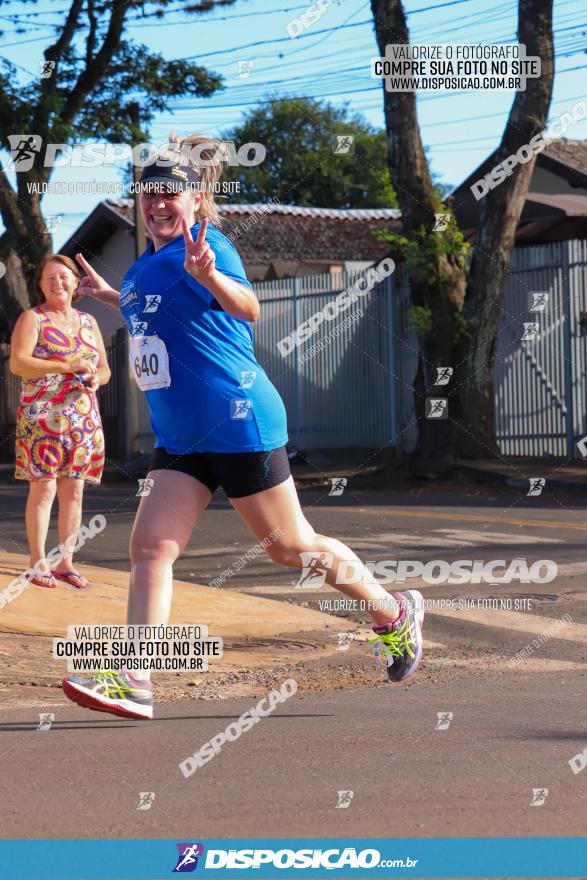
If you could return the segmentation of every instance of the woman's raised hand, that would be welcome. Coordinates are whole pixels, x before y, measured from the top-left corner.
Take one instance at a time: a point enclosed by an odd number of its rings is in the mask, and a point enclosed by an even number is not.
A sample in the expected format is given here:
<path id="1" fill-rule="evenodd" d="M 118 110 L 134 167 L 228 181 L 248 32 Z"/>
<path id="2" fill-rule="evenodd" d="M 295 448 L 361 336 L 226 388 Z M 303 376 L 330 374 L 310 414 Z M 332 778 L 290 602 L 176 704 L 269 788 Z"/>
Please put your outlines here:
<path id="1" fill-rule="evenodd" d="M 182 226 L 185 244 L 185 257 L 184 268 L 193 278 L 205 286 L 210 282 L 215 271 L 215 254 L 205 240 L 208 223 L 207 218 L 203 219 L 195 242 L 185 217 L 182 221 Z"/>
<path id="2" fill-rule="evenodd" d="M 75 258 L 86 274 L 81 279 L 78 286 L 78 292 L 80 296 L 86 295 L 90 295 L 100 299 L 100 291 L 112 291 L 111 286 L 95 271 L 85 259 L 81 253 L 77 253 Z"/>

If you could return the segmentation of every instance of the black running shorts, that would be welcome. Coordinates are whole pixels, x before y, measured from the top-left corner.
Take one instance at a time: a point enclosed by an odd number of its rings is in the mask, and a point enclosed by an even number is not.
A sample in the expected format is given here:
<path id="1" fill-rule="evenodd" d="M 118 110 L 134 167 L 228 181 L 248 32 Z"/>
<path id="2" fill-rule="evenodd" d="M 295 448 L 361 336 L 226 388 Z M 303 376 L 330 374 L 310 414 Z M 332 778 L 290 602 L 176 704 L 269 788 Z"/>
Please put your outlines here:
<path id="1" fill-rule="evenodd" d="M 212 493 L 221 485 L 229 498 L 239 498 L 254 494 L 273 487 L 285 481 L 290 475 L 290 469 L 286 446 L 263 452 L 216 453 L 212 452 L 193 453 L 181 455 L 169 454 L 164 447 L 155 448 L 149 470 L 168 469 L 184 473 L 196 479 L 208 487 Z"/>

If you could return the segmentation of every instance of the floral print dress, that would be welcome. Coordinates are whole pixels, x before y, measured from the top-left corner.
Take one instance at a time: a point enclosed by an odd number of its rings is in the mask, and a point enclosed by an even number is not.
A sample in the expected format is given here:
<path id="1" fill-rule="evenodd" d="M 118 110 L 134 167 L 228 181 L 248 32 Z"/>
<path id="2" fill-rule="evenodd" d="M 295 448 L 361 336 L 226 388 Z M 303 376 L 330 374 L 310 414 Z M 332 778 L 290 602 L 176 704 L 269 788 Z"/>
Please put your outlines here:
<path id="1" fill-rule="evenodd" d="M 104 465 L 104 436 L 95 392 L 90 390 L 72 373 L 52 374 L 36 379 L 23 379 L 16 431 L 16 461 L 15 478 L 30 481 L 70 477 L 84 480 L 99 485 Z M 87 313 L 79 312 L 80 326 L 77 334 L 67 334 L 51 322 L 40 307 L 34 310 L 38 326 L 38 341 L 32 353 L 34 357 L 68 362 L 82 357 L 96 366 L 100 360 L 91 318 Z"/>

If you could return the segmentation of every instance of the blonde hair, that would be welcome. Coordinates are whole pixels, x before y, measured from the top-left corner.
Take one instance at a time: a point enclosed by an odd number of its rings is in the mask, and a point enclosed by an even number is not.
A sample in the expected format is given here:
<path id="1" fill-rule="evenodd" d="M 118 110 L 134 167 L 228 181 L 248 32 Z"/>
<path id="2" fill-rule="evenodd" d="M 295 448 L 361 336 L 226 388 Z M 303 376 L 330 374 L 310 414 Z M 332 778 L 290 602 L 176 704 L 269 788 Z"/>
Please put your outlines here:
<path id="1" fill-rule="evenodd" d="M 226 147 L 223 141 L 203 135 L 195 134 L 184 137 L 172 132 L 169 137 L 167 148 L 158 152 L 158 157 L 165 159 L 179 158 L 181 164 L 188 165 L 199 173 L 202 198 L 198 207 L 195 211 L 195 223 L 206 218 L 216 226 L 221 227 L 221 218 L 215 201 L 214 192 L 215 185 L 220 178 L 228 161 L 229 155 Z"/>

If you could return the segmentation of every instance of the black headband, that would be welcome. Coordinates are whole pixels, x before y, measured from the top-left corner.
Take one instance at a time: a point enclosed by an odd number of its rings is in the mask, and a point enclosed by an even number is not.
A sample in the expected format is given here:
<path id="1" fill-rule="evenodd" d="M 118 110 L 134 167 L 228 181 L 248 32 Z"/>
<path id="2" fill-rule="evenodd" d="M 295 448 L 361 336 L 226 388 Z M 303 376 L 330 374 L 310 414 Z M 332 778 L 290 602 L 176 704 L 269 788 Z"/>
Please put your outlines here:
<path id="1" fill-rule="evenodd" d="M 177 189 L 189 189 L 194 188 L 200 181 L 200 176 L 199 172 L 189 166 L 177 164 L 172 166 L 166 165 L 159 165 L 155 162 L 147 165 L 143 168 L 140 180 L 141 185 L 147 182 L 173 183 Z"/>

